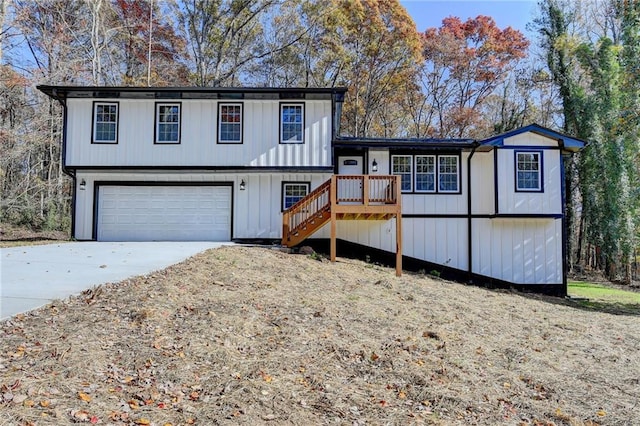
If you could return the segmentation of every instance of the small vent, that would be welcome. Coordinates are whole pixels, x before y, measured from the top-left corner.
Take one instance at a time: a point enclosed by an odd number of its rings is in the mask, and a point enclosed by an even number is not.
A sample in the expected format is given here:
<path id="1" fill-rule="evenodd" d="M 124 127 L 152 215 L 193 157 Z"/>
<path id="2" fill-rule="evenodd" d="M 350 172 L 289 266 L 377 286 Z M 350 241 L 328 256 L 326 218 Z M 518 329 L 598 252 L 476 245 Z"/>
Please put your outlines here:
<path id="1" fill-rule="evenodd" d="M 348 166 L 356 166 L 358 165 L 358 161 L 353 159 L 347 159 L 349 160 L 344 160 L 343 165 Z"/>

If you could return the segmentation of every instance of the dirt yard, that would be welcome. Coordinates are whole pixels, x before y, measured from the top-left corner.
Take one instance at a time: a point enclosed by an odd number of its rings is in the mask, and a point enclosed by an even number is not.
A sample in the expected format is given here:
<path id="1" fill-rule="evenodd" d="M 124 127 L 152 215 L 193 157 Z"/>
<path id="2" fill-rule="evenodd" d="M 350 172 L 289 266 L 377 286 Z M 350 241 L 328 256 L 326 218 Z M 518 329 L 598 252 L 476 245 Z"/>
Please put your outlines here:
<path id="1" fill-rule="evenodd" d="M 125 425 L 314 424 L 557 425 L 631 425 L 640 422 L 640 317 L 590 312 L 542 300 L 465 286 L 410 273 L 396 279 L 392 269 L 342 258 L 335 264 L 301 255 L 290 255 L 264 248 L 228 247 L 203 253 L 166 270 L 101 287 L 0 324 L 0 425 L 121 424 Z"/>

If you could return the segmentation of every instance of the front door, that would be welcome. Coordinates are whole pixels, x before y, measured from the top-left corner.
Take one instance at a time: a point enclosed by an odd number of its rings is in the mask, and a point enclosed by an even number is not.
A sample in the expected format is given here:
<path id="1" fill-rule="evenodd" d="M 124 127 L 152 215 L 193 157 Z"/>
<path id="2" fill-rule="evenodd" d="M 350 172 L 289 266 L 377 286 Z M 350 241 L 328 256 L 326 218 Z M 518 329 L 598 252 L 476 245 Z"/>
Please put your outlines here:
<path id="1" fill-rule="evenodd" d="M 345 175 L 360 175 L 364 174 L 364 156 L 339 156 L 338 159 L 339 162 L 338 167 L 338 174 Z"/>
<path id="2" fill-rule="evenodd" d="M 340 180 L 338 184 L 338 191 L 337 189 L 338 201 L 342 204 L 360 204 L 362 199 L 362 179 L 350 179 L 348 180 Z M 338 175 L 364 175 L 364 156 L 338 156 Z"/>

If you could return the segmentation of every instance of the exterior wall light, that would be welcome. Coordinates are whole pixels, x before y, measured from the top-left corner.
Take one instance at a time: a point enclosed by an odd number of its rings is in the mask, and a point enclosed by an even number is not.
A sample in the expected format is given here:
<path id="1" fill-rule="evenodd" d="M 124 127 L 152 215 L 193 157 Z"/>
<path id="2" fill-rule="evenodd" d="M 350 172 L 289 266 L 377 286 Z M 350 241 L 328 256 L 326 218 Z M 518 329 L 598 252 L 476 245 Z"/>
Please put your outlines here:
<path id="1" fill-rule="evenodd" d="M 86 190 L 86 183 L 85 179 L 82 179 L 80 184 L 79 187 L 80 190 Z"/>
<path id="2" fill-rule="evenodd" d="M 375 158 L 372 163 L 372 170 L 373 172 L 377 172 L 378 170 L 378 164 Z"/>
<path id="3" fill-rule="evenodd" d="M 246 184 L 244 180 L 245 179 L 242 179 L 240 184 L 239 187 L 240 190 L 243 191 L 246 189 Z"/>

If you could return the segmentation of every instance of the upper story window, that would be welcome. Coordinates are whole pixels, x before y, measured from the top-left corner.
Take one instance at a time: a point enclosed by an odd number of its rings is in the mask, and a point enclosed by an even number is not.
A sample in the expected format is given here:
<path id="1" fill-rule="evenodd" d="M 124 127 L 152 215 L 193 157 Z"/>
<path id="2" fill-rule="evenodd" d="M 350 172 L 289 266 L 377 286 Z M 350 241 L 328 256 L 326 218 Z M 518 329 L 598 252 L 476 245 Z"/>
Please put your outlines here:
<path id="1" fill-rule="evenodd" d="M 401 190 L 404 192 L 410 192 L 412 189 L 412 167 L 413 157 L 410 155 L 393 155 L 392 158 L 392 174 L 401 176 Z"/>
<path id="2" fill-rule="evenodd" d="M 392 174 L 401 176 L 401 188 L 402 192 L 428 193 L 460 193 L 460 174 L 459 163 L 460 159 L 459 155 L 447 155 L 425 154 L 423 155 L 392 155 L 391 160 L 391 170 Z"/>
<path id="3" fill-rule="evenodd" d="M 282 199 L 282 207 L 283 211 L 288 209 L 309 193 L 310 184 L 307 182 L 283 182 Z"/>
<path id="4" fill-rule="evenodd" d="M 156 103 L 155 122 L 155 143 L 160 144 L 175 144 L 180 143 L 181 113 L 181 104 L 177 103 Z"/>
<path id="5" fill-rule="evenodd" d="M 238 103 L 231 104 L 219 104 L 218 125 L 218 143 L 234 143 L 238 144 L 242 143 L 243 127 L 243 105 Z"/>
<path id="6" fill-rule="evenodd" d="M 116 144 L 118 135 L 118 114 L 119 104 L 116 102 L 94 102 L 93 113 L 93 120 L 92 143 L 107 143 Z"/>
<path id="7" fill-rule="evenodd" d="M 520 151 L 515 153 L 516 157 L 516 191 L 542 192 L 542 188 L 541 169 L 542 171 L 541 163 L 542 159 L 540 151 L 530 151 L 524 152 Z"/>
<path id="8" fill-rule="evenodd" d="M 280 143 L 304 143 L 304 104 L 280 104 Z"/>
<path id="9" fill-rule="evenodd" d="M 442 155 L 438 157 L 438 164 L 439 162 L 438 172 L 439 192 L 452 192 L 456 193 L 459 192 L 459 169 L 458 165 L 459 157 L 455 155 Z"/>

